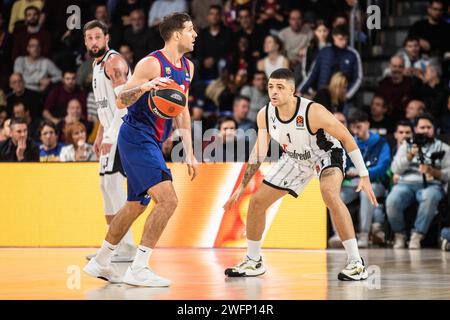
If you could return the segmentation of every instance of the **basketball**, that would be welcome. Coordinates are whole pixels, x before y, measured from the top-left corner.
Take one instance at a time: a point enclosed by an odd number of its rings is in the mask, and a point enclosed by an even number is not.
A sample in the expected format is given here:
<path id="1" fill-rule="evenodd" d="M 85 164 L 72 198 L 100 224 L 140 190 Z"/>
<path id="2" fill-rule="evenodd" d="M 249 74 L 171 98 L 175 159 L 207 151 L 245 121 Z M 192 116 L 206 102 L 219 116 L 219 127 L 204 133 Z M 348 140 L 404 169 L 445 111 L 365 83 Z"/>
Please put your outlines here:
<path id="1" fill-rule="evenodd" d="M 152 112 L 156 115 L 162 118 L 166 119 L 170 119 L 175 117 L 182 112 L 186 105 L 186 97 L 184 91 L 181 86 L 174 82 L 171 82 L 167 84 L 167 86 L 162 88 L 158 90 L 151 90 L 149 94 L 149 107 Z"/>

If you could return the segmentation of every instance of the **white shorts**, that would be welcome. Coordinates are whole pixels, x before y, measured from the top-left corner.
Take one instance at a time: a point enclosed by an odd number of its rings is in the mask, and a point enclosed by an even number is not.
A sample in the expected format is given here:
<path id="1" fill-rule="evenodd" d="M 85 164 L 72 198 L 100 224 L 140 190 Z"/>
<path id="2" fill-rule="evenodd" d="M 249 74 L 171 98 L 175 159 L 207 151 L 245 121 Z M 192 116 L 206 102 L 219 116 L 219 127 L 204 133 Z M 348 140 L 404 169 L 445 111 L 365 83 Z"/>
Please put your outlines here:
<path id="1" fill-rule="evenodd" d="M 283 154 L 281 158 L 270 168 L 263 181 L 267 185 L 277 189 L 289 191 L 287 192 L 296 198 L 300 194 L 313 177 L 319 177 L 325 168 L 338 167 L 344 174 L 345 162 L 345 154 L 343 149 L 339 148 L 334 148 L 333 150 L 325 154 L 320 158 L 315 161 L 306 161 L 304 162 L 293 159 L 286 154 Z"/>
<path id="2" fill-rule="evenodd" d="M 125 177 L 125 175 L 121 162 L 119 151 L 117 144 L 117 140 L 112 146 L 109 153 L 104 155 L 101 155 L 99 159 L 99 166 L 100 164 L 99 172 L 101 176 L 107 174 L 113 174 L 117 172 L 121 172 Z"/>

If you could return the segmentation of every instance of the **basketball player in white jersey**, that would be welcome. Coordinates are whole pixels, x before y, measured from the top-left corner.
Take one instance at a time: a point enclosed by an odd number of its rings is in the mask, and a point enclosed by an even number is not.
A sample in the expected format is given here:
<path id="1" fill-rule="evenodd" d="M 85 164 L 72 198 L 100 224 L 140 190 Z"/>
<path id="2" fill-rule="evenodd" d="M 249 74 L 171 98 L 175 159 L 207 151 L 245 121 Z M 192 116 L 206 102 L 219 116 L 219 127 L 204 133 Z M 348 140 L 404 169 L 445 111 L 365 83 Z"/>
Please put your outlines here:
<path id="1" fill-rule="evenodd" d="M 87 50 L 94 59 L 92 85 L 100 123 L 94 146 L 100 165 L 100 183 L 104 206 L 105 215 L 108 226 L 116 214 L 126 201 L 126 194 L 124 190 L 124 174 L 117 145 L 117 140 L 119 129 L 122 123 L 122 118 L 126 113 L 126 109 L 119 109 L 116 105 L 116 93 L 120 91 L 131 75 L 129 67 L 121 55 L 108 47 L 109 38 L 107 25 L 100 21 L 94 20 L 87 23 L 84 27 L 84 37 Z M 129 262 L 133 261 L 136 249 L 132 237 L 131 230 L 128 230 L 112 257 L 111 262 Z M 86 258 L 90 259 L 96 254 L 92 254 Z"/>
<path id="2" fill-rule="evenodd" d="M 234 267 L 225 270 L 226 275 L 232 277 L 257 276 L 266 272 L 261 255 L 262 236 L 265 228 L 265 212 L 274 203 L 287 194 L 297 197 L 314 176 L 318 176 L 320 180 L 320 188 L 323 199 L 330 212 L 347 254 L 347 265 L 338 275 L 339 280 L 367 280 L 368 273 L 360 256 L 351 217 L 347 208 L 340 198 L 340 190 L 344 175 L 345 159 L 344 148 L 354 163 L 360 177 L 357 191 L 362 190 L 367 193 L 372 203 L 378 205 L 371 186 L 367 170 L 360 151 L 355 141 L 347 129 L 323 106 L 307 99 L 295 96 L 294 74 L 289 69 L 278 69 L 271 74 L 268 84 L 270 103 L 260 110 L 257 117 L 258 129 L 258 138 L 246 168 L 242 182 L 224 206 L 226 210 L 230 209 L 242 195 L 247 185 L 260 166 L 267 154 L 270 137 L 282 146 L 284 152 L 279 161 L 272 166 L 260 187 L 250 200 L 247 218 L 247 237 L 248 245 L 246 257 L 243 262 Z"/>

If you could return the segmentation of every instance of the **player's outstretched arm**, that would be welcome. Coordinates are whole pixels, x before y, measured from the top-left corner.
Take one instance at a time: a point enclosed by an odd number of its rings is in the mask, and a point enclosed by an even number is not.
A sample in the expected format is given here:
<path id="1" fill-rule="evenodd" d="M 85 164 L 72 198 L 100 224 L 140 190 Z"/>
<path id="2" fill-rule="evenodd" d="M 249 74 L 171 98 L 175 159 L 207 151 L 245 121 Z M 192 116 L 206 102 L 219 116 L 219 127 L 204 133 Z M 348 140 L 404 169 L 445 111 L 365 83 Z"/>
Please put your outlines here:
<path id="1" fill-rule="evenodd" d="M 139 61 L 135 68 L 133 75 L 126 83 L 120 92 L 116 92 L 117 95 L 116 104 L 119 109 L 128 107 L 138 100 L 145 92 L 152 90 L 156 90 L 166 85 L 164 84 L 171 80 L 166 78 L 160 77 L 160 66 L 158 60 L 152 57 L 145 57 Z"/>
<path id="2" fill-rule="evenodd" d="M 322 129 L 337 139 L 343 144 L 344 148 L 354 164 L 361 178 L 358 186 L 356 190 L 358 192 L 361 190 L 365 191 L 368 195 L 373 205 L 378 206 L 377 200 L 373 192 L 368 171 L 360 151 L 354 139 L 346 127 L 334 117 L 334 115 L 321 105 L 317 103 L 313 103 L 310 107 L 308 112 L 309 128 L 312 133 L 316 133 L 318 129 Z"/>
<path id="3" fill-rule="evenodd" d="M 266 106 L 259 111 L 257 116 L 258 134 L 256 142 L 254 147 L 249 158 L 244 174 L 244 176 L 239 186 L 232 195 L 229 199 L 224 206 L 224 210 L 230 210 L 233 206 L 239 199 L 245 190 L 246 187 L 252 178 L 258 170 L 267 155 L 270 139 L 270 137 L 267 130 L 267 126 L 265 116 Z"/>

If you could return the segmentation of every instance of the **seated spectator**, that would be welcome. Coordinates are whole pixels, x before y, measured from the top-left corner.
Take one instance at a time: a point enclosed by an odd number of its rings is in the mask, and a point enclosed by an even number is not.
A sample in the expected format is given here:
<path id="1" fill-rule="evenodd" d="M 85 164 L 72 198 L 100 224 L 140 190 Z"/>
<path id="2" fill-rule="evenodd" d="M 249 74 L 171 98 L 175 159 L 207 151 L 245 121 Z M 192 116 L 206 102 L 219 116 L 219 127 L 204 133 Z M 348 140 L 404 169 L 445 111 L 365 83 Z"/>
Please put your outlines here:
<path id="1" fill-rule="evenodd" d="M 66 126 L 65 137 L 68 144 L 62 148 L 60 155 L 60 161 L 64 162 L 83 161 L 97 161 L 96 155 L 91 144 L 86 143 L 87 138 L 85 126 L 79 122 L 75 122 Z"/>
<path id="2" fill-rule="evenodd" d="M 446 108 L 447 96 L 449 93 L 449 86 L 441 80 L 442 73 L 442 69 L 438 61 L 432 59 L 428 65 L 427 65 L 423 83 L 419 88 L 418 96 L 420 96 L 424 102 L 428 112 L 432 114 L 437 120 L 439 118 Z"/>
<path id="3" fill-rule="evenodd" d="M 0 142 L 2 142 L 6 140 L 11 137 L 10 130 L 10 125 L 11 119 L 9 118 L 10 119 L 5 119 L 0 125 Z"/>
<path id="4" fill-rule="evenodd" d="M 419 40 L 417 37 L 409 36 L 405 38 L 403 49 L 396 53 L 403 58 L 405 65 L 404 74 L 407 76 L 414 76 L 420 79 L 423 79 L 429 60 L 424 56 L 420 53 L 420 49 Z M 390 70 L 388 67 L 384 72 L 384 76 L 390 75 Z"/>
<path id="5" fill-rule="evenodd" d="M 339 71 L 346 75 L 348 82 L 348 87 L 346 95 L 346 99 L 351 99 L 360 87 L 362 80 L 362 69 L 361 60 L 358 52 L 354 49 L 348 46 L 349 33 L 346 27 L 342 26 L 338 26 L 332 30 L 333 45 L 323 48 L 318 54 L 316 60 L 307 77 L 299 87 L 300 93 L 311 93 L 310 91 L 316 91 L 322 87 L 327 86 L 333 74 Z"/>
<path id="6" fill-rule="evenodd" d="M 10 123 L 10 138 L 8 138 L 4 141 L 0 143 L 0 162 L 39 162 L 39 148 L 31 139 L 27 137 L 28 133 L 27 126 L 25 119 L 21 118 L 13 118 Z"/>
<path id="7" fill-rule="evenodd" d="M 364 111 L 358 110 L 354 110 L 349 116 L 350 129 L 355 136 L 355 139 L 366 163 L 374 194 L 378 198 L 384 195 L 386 189 L 384 185 L 387 178 L 386 174 L 390 164 L 391 158 L 389 145 L 386 140 L 375 133 L 370 132 L 370 125 L 368 116 Z M 359 181 L 359 177 L 355 168 L 351 160 L 347 159 L 346 171 L 341 193 L 341 197 L 344 203 L 348 204 L 357 199 L 360 199 L 359 222 L 358 247 L 363 248 L 369 246 L 369 235 L 372 225 L 372 239 L 377 238 L 377 242 L 384 242 L 384 235 L 381 226 L 384 220 L 384 216 L 382 212 L 372 204 L 366 193 L 356 191 Z M 330 248 L 337 237 L 340 240 L 336 232 L 334 238 L 330 238 Z M 371 224 L 374 218 L 375 223 Z"/>
<path id="8" fill-rule="evenodd" d="M 39 92 L 45 92 L 51 83 L 55 83 L 61 80 L 61 72 L 52 61 L 44 57 L 41 57 L 41 47 L 38 39 L 33 37 L 29 39 L 27 46 L 27 55 L 18 57 L 14 63 L 14 73 L 21 73 L 25 82 L 25 88 Z"/>
<path id="9" fill-rule="evenodd" d="M 31 116 L 29 108 L 23 103 L 19 101 L 14 104 L 12 117 L 15 118 L 20 118 L 24 119 L 27 125 L 28 130 L 28 137 L 32 139 L 34 141 L 39 141 L 38 131 L 41 120 L 40 118 L 35 118 Z"/>
<path id="10" fill-rule="evenodd" d="M 408 139 L 412 138 L 413 134 L 413 124 L 407 120 L 401 120 L 396 124 L 396 128 L 394 133 L 394 137 L 395 143 L 391 144 L 391 152 L 392 158 L 395 156 L 398 150 L 406 139 Z"/>
<path id="11" fill-rule="evenodd" d="M 370 127 L 371 132 L 377 133 L 382 136 L 385 136 L 394 132 L 394 126 L 395 122 L 392 119 L 388 117 L 388 113 L 389 109 L 385 102 L 384 98 L 381 96 L 375 95 L 372 100 L 370 107 Z"/>
<path id="12" fill-rule="evenodd" d="M 449 41 L 445 41 L 450 33 L 450 26 L 442 19 L 446 6 L 442 0 L 430 0 L 427 12 L 427 18 L 423 20 L 418 21 L 412 25 L 409 31 L 409 36 L 414 36 L 420 39 L 420 46 L 422 51 L 428 54 L 435 53 L 441 55 L 449 51 L 450 46 Z"/>
<path id="13" fill-rule="evenodd" d="M 228 65 L 231 73 L 234 74 L 245 82 L 252 77 L 255 73 L 256 67 L 256 63 L 252 58 L 249 43 L 249 41 L 246 37 L 242 36 L 237 39 L 237 48 L 233 50 L 229 58 Z"/>
<path id="14" fill-rule="evenodd" d="M 13 34 L 15 30 L 16 25 L 20 25 L 25 19 L 25 14 L 26 8 L 32 6 L 36 7 L 41 10 L 42 10 L 44 3 L 44 1 L 40 0 L 17 0 L 19 1 L 15 1 L 12 7 L 9 21 L 8 32 L 11 34 Z"/>
<path id="15" fill-rule="evenodd" d="M 86 119 L 87 115 L 86 100 L 87 100 L 86 93 L 81 90 L 76 84 L 76 74 L 72 71 L 65 71 L 62 82 L 52 88 L 49 93 L 45 102 L 43 114 L 43 118 L 47 119 L 57 124 L 67 115 L 66 111 L 69 100 L 76 99 L 81 103 L 82 109 L 82 118 Z"/>
<path id="16" fill-rule="evenodd" d="M 162 21 L 164 17 L 177 12 L 188 12 L 188 6 L 186 0 L 155 0 L 152 5 L 148 14 L 148 26 L 153 27 L 157 25 Z"/>
<path id="17" fill-rule="evenodd" d="M 59 157 L 62 149 L 65 144 L 58 142 L 57 132 L 56 127 L 54 123 L 48 120 L 44 120 L 41 124 L 39 130 L 39 134 L 41 143 L 39 146 L 39 150 L 40 162 L 58 162 L 60 161 Z"/>
<path id="18" fill-rule="evenodd" d="M 11 55 L 12 39 L 11 35 L 7 31 L 5 16 L 6 12 L 2 11 L 0 6 L 0 89 L 7 90 L 8 78 L 12 71 L 11 58 L 10 60 Z"/>
<path id="19" fill-rule="evenodd" d="M 424 134 L 427 140 L 422 149 L 425 164 L 421 164 L 419 156 L 419 149 L 417 145 L 411 145 L 405 141 L 401 146 L 397 152 L 392 163 L 392 171 L 399 176 L 398 184 L 394 185 L 386 200 L 386 210 L 391 228 L 395 234 L 394 245 L 394 249 L 404 248 L 406 241 L 406 230 L 404 212 L 413 203 L 418 202 L 419 205 L 413 231 L 412 231 L 409 244 L 410 249 L 421 249 L 421 241 L 427 233 L 431 223 L 437 212 L 438 205 L 444 196 L 443 184 L 450 180 L 450 146 L 435 138 L 434 120 L 432 116 L 428 114 L 422 114 L 416 118 L 415 134 Z M 445 152 L 443 159 L 432 161 L 432 155 L 441 151 Z M 427 186 L 424 185 L 423 178 L 424 174 L 426 178 Z"/>
<path id="20" fill-rule="evenodd" d="M 405 118 L 413 125 L 415 124 L 415 120 L 419 114 L 423 113 L 425 110 L 425 105 L 422 100 L 413 99 L 408 102 L 405 112 Z"/>
<path id="21" fill-rule="evenodd" d="M 295 65 L 301 62 L 300 52 L 308 47 L 310 41 L 314 38 L 314 34 L 312 30 L 306 25 L 303 22 L 302 12 L 297 9 L 293 9 L 289 14 L 289 26 L 282 29 L 278 36 L 282 40 L 287 53 L 287 57 L 291 64 Z"/>
<path id="22" fill-rule="evenodd" d="M 15 103 L 20 101 L 29 106 L 32 117 L 41 117 L 43 108 L 43 104 L 41 95 L 34 91 L 30 90 L 25 87 L 25 83 L 22 74 L 18 73 L 12 73 L 9 79 L 9 85 L 12 90 L 7 96 L 7 108 L 8 116 L 12 116 L 12 108 Z"/>
<path id="23" fill-rule="evenodd" d="M 256 122 L 258 111 L 269 102 L 269 98 L 267 92 L 267 78 L 264 72 L 260 71 L 256 71 L 253 77 L 252 85 L 247 85 L 242 88 L 240 92 L 240 95 L 244 96 L 250 99 L 250 110 L 248 115 L 248 119 L 254 122 Z"/>
<path id="24" fill-rule="evenodd" d="M 162 40 L 160 35 L 156 28 L 148 28 L 145 22 L 145 15 L 143 9 L 134 9 L 130 14 L 130 18 L 131 24 L 125 29 L 123 33 L 123 37 L 132 49 L 135 55 L 135 60 L 138 61 L 151 52 L 158 49 L 162 48 L 163 46 Z"/>
<path id="25" fill-rule="evenodd" d="M 237 15 L 238 17 L 239 27 L 235 34 L 235 39 L 238 39 L 242 37 L 247 37 L 248 41 L 250 47 L 251 57 L 256 60 L 260 58 L 263 54 L 263 46 L 265 37 L 268 33 L 268 31 L 256 25 L 250 9 L 245 7 L 244 7 L 239 10 Z"/>
<path id="26" fill-rule="evenodd" d="M 192 0 L 190 5 L 191 11 L 191 15 L 193 19 L 193 23 L 197 28 L 202 29 L 207 27 L 208 25 L 208 19 L 209 11 L 211 6 L 221 6 L 222 2 L 221 0 Z"/>
<path id="27" fill-rule="evenodd" d="M 25 56 L 27 53 L 27 45 L 30 38 L 33 37 L 38 39 L 41 46 L 41 53 L 43 57 L 49 57 L 52 50 L 52 42 L 50 33 L 43 28 L 39 23 L 41 14 L 41 10 L 34 6 L 30 6 L 25 9 L 25 22 L 24 26 L 19 27 L 15 29 L 13 36 L 12 61 L 14 61 L 17 57 L 21 56 Z"/>
<path id="28" fill-rule="evenodd" d="M 121 27 L 126 27 L 131 25 L 131 12 L 135 10 L 143 10 L 144 13 L 148 10 L 148 6 L 145 0 L 119 0 L 115 8 L 113 16 L 113 25 L 117 25 Z"/>
<path id="29" fill-rule="evenodd" d="M 279 38 L 272 35 L 268 35 L 264 41 L 264 52 L 267 56 L 265 58 L 261 59 L 257 62 L 257 70 L 265 72 L 267 78 L 269 78 L 272 72 L 280 68 L 289 68 L 289 62 L 287 58 L 282 54 L 283 48 L 283 44 Z"/>
<path id="30" fill-rule="evenodd" d="M 404 75 L 404 61 L 402 57 L 398 55 L 396 55 L 391 58 L 389 63 L 390 75 L 386 77 L 380 82 L 375 94 L 382 96 L 385 100 L 386 104 L 390 105 L 392 108 L 390 116 L 396 121 L 405 117 L 405 108 L 408 101 L 413 97 L 414 87 L 415 86 L 413 78 Z"/>
<path id="31" fill-rule="evenodd" d="M 232 43 L 232 34 L 230 30 L 224 26 L 221 20 L 221 16 L 222 10 L 220 6 L 210 6 L 208 17 L 208 26 L 203 29 L 199 32 L 197 44 L 195 46 L 198 59 L 199 59 L 199 78 L 205 80 L 210 80 L 218 78 L 219 64 L 222 59 L 223 63 L 230 50 Z"/>
<path id="32" fill-rule="evenodd" d="M 249 119 L 248 118 L 249 111 L 250 105 L 250 99 L 244 96 L 238 96 L 234 99 L 233 106 L 233 117 L 237 124 L 237 128 L 246 131 L 249 129 L 255 129 L 256 131 L 256 123 Z"/>
<path id="33" fill-rule="evenodd" d="M 341 72 L 336 72 L 331 78 L 329 85 L 318 90 L 314 98 L 314 101 L 324 106 L 331 112 L 342 112 L 345 114 L 349 113 L 346 107 L 346 95 L 348 86 L 348 82 L 346 76 Z"/>
<path id="34" fill-rule="evenodd" d="M 0 106 L 0 125 L 4 123 L 4 122 L 8 117 L 8 115 L 7 110 L 5 106 Z"/>
<path id="35" fill-rule="evenodd" d="M 83 58 L 81 63 L 78 67 L 76 71 L 76 85 L 83 89 L 85 91 L 90 91 L 92 90 L 93 68 L 93 62 L 94 60 L 90 55 L 88 51 L 86 51 Z"/>
<path id="36" fill-rule="evenodd" d="M 284 17 L 282 13 L 282 7 L 277 0 L 263 0 L 257 2 L 255 10 L 257 14 L 257 18 L 256 23 L 271 33 L 276 32 L 283 28 L 284 24 Z"/>
<path id="37" fill-rule="evenodd" d="M 93 123 L 82 119 L 82 105 L 78 99 L 72 99 L 67 103 L 66 116 L 62 120 L 58 122 L 57 126 L 57 130 L 60 134 L 59 139 L 62 142 L 66 143 L 64 132 L 65 132 L 68 125 L 73 123 L 80 122 L 85 126 L 87 135 L 88 137 L 92 131 L 93 127 Z"/>

